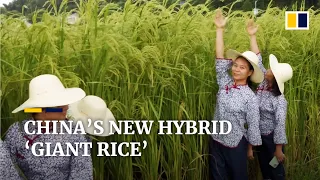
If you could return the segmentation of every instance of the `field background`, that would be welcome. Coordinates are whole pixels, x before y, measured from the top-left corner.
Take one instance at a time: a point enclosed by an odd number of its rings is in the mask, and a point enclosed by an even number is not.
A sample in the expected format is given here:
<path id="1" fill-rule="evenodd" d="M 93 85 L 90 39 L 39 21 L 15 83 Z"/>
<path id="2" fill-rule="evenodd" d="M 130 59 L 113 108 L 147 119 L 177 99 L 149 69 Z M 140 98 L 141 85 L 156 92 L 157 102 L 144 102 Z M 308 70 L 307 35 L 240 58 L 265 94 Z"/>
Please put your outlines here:
<path id="1" fill-rule="evenodd" d="M 80 86 L 88 94 L 102 97 L 117 119 L 168 120 L 175 119 L 212 120 L 217 89 L 214 64 L 215 58 L 215 42 L 214 11 L 203 4 L 194 6 L 186 2 L 181 6 L 177 4 L 168 5 L 155 1 L 131 3 L 128 0 L 120 11 L 117 4 L 107 3 L 102 8 L 97 1 L 90 0 L 86 3 L 80 1 L 77 12 L 80 18 L 73 24 L 67 24 L 67 18 L 71 12 L 66 12 L 63 4 L 58 8 L 49 4 L 47 10 L 34 13 L 32 19 L 33 25 L 29 26 L 24 21 L 23 17 L 15 15 L 1 15 L 1 136 L 3 140 L 6 131 L 11 124 L 26 117 L 25 113 L 11 114 L 13 110 L 28 98 L 28 84 L 31 79 L 40 74 L 49 73 L 57 75 L 67 87 Z M 285 85 L 285 95 L 289 104 L 286 127 L 288 142 L 285 152 L 287 158 L 285 163 L 288 179 L 318 179 L 320 175 L 320 126 L 319 122 L 320 92 L 320 12 L 295 4 L 289 10 L 310 10 L 310 31 L 285 31 L 285 9 L 269 5 L 265 10 L 261 10 L 256 20 L 260 27 L 257 37 L 265 65 L 269 66 L 267 56 L 271 53 L 276 55 L 280 62 L 290 63 L 294 71 L 293 78 Z M 140 157 L 96 157 L 96 147 L 93 148 L 93 155 L 95 179 L 122 180 L 140 179 L 147 180 L 167 179 L 172 180 L 197 180 L 208 179 L 208 150 L 207 135 L 157 135 L 157 127 L 155 122 L 151 135 L 118 135 L 97 139 L 106 142 L 142 141 L 147 139 L 148 145 Z M 245 29 L 245 22 L 252 15 L 251 11 L 232 10 L 232 5 L 222 7 L 229 20 L 225 33 L 225 47 L 244 51 L 250 48 L 248 36 Z M 257 160 L 249 163 L 250 179 L 258 179 L 259 172 Z"/>

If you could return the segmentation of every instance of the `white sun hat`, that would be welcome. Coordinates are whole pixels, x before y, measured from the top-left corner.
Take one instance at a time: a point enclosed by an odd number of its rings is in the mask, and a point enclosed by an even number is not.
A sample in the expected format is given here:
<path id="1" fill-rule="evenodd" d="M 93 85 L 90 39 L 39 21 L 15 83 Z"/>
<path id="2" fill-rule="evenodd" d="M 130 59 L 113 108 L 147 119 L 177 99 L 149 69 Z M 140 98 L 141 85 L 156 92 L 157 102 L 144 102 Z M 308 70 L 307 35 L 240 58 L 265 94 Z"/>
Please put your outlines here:
<path id="1" fill-rule="evenodd" d="M 291 66 L 287 63 L 279 63 L 275 55 L 271 54 L 269 56 L 269 60 L 270 68 L 275 78 L 279 88 L 280 91 L 283 95 L 284 89 L 284 83 L 292 78 L 293 74 L 293 71 Z"/>
<path id="2" fill-rule="evenodd" d="M 81 121 L 84 127 L 85 132 L 92 135 L 99 136 L 108 136 L 113 135 L 115 131 L 113 127 L 112 132 L 110 130 L 111 125 L 110 124 L 111 121 L 116 122 L 115 117 L 107 106 L 104 100 L 99 97 L 91 95 L 89 95 L 79 101 L 69 105 L 69 114 L 75 122 Z M 95 134 L 94 131 L 95 129 L 97 133 L 101 133 L 99 129 L 95 128 L 94 123 L 98 120 L 103 122 L 99 124 L 97 124 L 101 127 L 103 127 L 104 131 L 102 134 Z M 88 128 L 89 123 L 89 119 L 91 119 L 91 124 Z"/>
<path id="3" fill-rule="evenodd" d="M 228 59 L 232 59 L 232 61 L 235 61 L 238 57 L 242 57 L 249 61 L 249 63 L 253 66 L 254 70 L 254 71 L 250 77 L 250 80 L 255 83 L 259 83 L 263 81 L 264 77 L 264 75 L 262 71 L 258 66 L 259 60 L 258 56 L 253 52 L 251 51 L 246 51 L 242 53 L 239 52 L 231 49 L 226 52 L 226 56 Z"/>
<path id="4" fill-rule="evenodd" d="M 80 88 L 65 88 L 64 86 L 57 76 L 50 74 L 44 74 L 36 77 L 31 80 L 29 84 L 29 99 L 17 108 L 11 112 L 16 113 L 27 108 L 52 107 L 61 106 L 70 104 L 78 101 L 85 97 L 86 93 Z"/>

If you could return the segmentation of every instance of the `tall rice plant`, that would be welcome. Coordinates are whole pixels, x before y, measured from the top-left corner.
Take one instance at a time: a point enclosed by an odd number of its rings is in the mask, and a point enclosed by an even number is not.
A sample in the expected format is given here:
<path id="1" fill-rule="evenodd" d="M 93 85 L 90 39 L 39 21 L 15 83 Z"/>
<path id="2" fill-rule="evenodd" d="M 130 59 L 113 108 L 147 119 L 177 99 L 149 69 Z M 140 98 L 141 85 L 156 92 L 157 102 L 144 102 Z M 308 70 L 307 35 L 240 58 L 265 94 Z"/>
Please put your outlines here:
<path id="1" fill-rule="evenodd" d="M 129 180 L 134 179 L 146 179 L 150 180 L 165 179 L 175 180 L 186 179 L 191 180 L 208 179 L 208 135 L 158 135 L 157 120 L 212 120 L 217 89 L 214 64 L 215 58 L 215 28 L 213 24 L 214 13 L 204 5 L 193 6 L 188 2 L 181 6 L 176 3 L 172 5 L 155 1 L 138 1 L 134 3 L 128 0 L 122 10 L 115 4 L 109 3 L 102 7 L 99 0 L 80 1 L 77 9 L 72 11 L 79 13 L 79 19 L 73 24 L 66 23 L 71 12 L 65 12 L 66 0 L 60 8 L 54 7 L 55 1 L 48 1 L 49 9 L 41 10 L 34 14 L 32 26 L 27 27 L 22 19 L 1 15 L 1 135 L 4 136 L 6 131 L 11 124 L 26 117 L 24 113 L 11 114 L 11 111 L 28 98 L 28 84 L 32 78 L 40 74 L 49 73 L 57 75 L 67 87 L 78 86 L 84 89 L 88 95 L 96 95 L 102 97 L 118 120 L 155 120 L 151 135 L 118 135 L 102 138 L 95 137 L 92 148 L 95 179 Z M 318 134 L 320 128 L 319 121 L 319 93 L 320 76 L 319 72 L 320 42 L 320 12 L 310 9 L 310 31 L 285 31 L 284 26 L 285 9 L 269 6 L 256 20 L 260 27 L 257 37 L 265 65 L 268 66 L 268 55 L 273 52 L 281 62 L 289 62 L 294 70 L 294 76 L 286 85 L 285 95 L 289 104 L 287 119 L 287 130 L 288 144 L 286 148 L 286 167 L 289 179 L 313 178 L 319 175 L 320 140 Z M 225 34 L 225 46 L 243 51 L 249 49 L 249 40 L 245 30 L 245 21 L 251 16 L 251 12 L 234 11 L 229 7 L 222 7 L 230 18 Z M 147 140 L 148 144 L 141 157 L 97 157 L 96 141 L 113 142 L 126 142 Z M 252 179 L 257 179 L 256 175 L 259 170 L 253 161 L 249 172 Z M 35 22 L 40 16 L 41 22 Z"/>

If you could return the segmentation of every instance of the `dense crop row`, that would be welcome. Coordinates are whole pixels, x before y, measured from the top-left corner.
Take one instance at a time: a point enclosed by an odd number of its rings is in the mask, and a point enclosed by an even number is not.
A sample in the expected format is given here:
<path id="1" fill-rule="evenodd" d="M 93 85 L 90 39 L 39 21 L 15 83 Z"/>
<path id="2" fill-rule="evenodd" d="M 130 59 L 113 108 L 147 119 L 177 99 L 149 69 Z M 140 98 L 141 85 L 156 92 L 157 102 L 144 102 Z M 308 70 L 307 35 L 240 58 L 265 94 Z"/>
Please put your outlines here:
<path id="1" fill-rule="evenodd" d="M 214 66 L 215 56 L 215 29 L 213 21 L 214 12 L 207 9 L 204 5 L 195 7 L 184 4 L 180 10 L 174 6 L 166 7 L 154 1 L 137 6 L 128 2 L 122 11 L 115 11 L 114 5 L 110 4 L 100 8 L 95 0 L 89 0 L 88 3 L 79 4 L 79 20 L 74 24 L 66 24 L 68 13 L 53 8 L 50 15 L 49 10 L 43 13 L 41 22 L 35 23 L 28 27 L 20 18 L 2 17 L 1 22 L 1 119 L 2 136 L 12 123 L 27 117 L 22 113 L 15 115 L 10 112 L 28 98 L 28 83 L 32 77 L 45 73 L 52 73 L 59 76 L 68 87 L 79 86 L 89 94 L 100 96 L 105 100 L 117 119 L 147 119 L 151 120 L 168 119 L 191 119 L 195 120 L 212 119 L 215 105 L 215 95 L 217 91 Z M 285 95 L 289 104 L 287 120 L 287 135 L 289 143 L 286 147 L 286 167 L 290 179 L 309 178 L 319 177 L 320 137 L 319 113 L 320 103 L 320 15 L 310 9 L 310 31 L 286 31 L 284 27 L 285 10 L 270 7 L 260 13 L 256 20 L 260 27 L 257 38 L 267 67 L 267 58 L 270 53 L 276 54 L 280 62 L 289 62 L 294 70 L 294 77 L 286 84 Z M 92 149 L 96 179 L 128 180 L 135 179 L 155 180 L 160 178 L 173 180 L 184 179 L 200 180 L 208 178 L 207 171 L 207 135 L 157 135 L 157 129 L 154 125 L 151 135 L 118 135 L 98 139 L 104 141 L 148 141 L 148 147 L 142 151 L 142 157 L 96 157 L 96 146 Z M 225 13 L 230 17 L 225 34 L 225 47 L 243 51 L 249 49 L 249 40 L 245 30 L 245 22 L 252 12 L 234 11 L 225 7 Z M 256 162 L 251 162 L 250 173 L 254 180 L 257 173 Z"/>

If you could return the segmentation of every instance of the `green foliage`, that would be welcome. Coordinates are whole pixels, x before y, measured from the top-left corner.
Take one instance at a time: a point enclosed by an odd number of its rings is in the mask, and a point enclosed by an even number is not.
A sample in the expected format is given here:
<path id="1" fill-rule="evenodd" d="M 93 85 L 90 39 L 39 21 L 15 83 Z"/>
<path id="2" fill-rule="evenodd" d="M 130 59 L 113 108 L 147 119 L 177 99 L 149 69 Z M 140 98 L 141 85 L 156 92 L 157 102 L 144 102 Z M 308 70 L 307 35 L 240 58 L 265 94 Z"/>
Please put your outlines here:
<path id="1" fill-rule="evenodd" d="M 84 89 L 86 93 L 102 97 L 118 120 L 127 119 L 171 120 L 176 119 L 211 120 L 213 116 L 217 87 L 215 77 L 215 29 L 213 24 L 214 12 L 204 5 L 194 6 L 187 2 L 179 8 L 177 4 L 167 6 L 155 1 L 132 3 L 128 0 L 121 11 L 117 4 L 106 4 L 102 6 L 95 0 L 89 0 L 87 4 L 82 1 L 77 4 L 79 19 L 73 24 L 67 24 L 67 17 L 71 14 L 62 7 L 51 6 L 56 3 L 47 4 L 48 9 L 44 11 L 36 11 L 32 18 L 33 24 L 28 27 L 23 19 L 1 14 L 1 117 L 2 132 L 3 137 L 8 127 L 16 121 L 24 119 L 25 113 L 14 114 L 10 112 L 28 98 L 28 85 L 31 79 L 39 74 L 50 73 L 57 75 L 67 87 L 78 86 Z M 256 21 L 260 26 L 258 41 L 266 67 L 268 62 L 267 58 L 270 53 L 275 54 L 281 62 L 288 62 L 293 66 L 294 77 L 286 84 L 285 95 L 289 104 L 287 120 L 287 135 L 289 143 L 286 147 L 286 167 L 288 179 L 307 179 L 319 176 L 320 140 L 318 134 L 320 127 L 319 122 L 320 92 L 319 55 L 320 40 L 319 11 L 310 10 L 310 31 L 285 31 L 284 26 L 285 10 L 270 6 Z M 151 135 L 115 135 L 97 140 L 109 142 L 139 141 L 148 140 L 148 145 L 140 157 L 96 157 L 96 147 L 93 148 L 94 171 L 96 179 L 128 180 L 135 179 L 155 180 L 160 179 L 178 180 L 183 179 L 207 179 L 208 175 L 207 135 L 157 135 L 157 127 L 154 125 Z M 245 30 L 245 22 L 252 12 L 247 12 L 230 10 L 228 26 L 225 33 L 225 47 L 243 51 L 249 49 L 249 40 Z M 257 179 L 257 165 L 252 161 L 250 168 L 251 179 Z M 223 7 L 226 12 L 229 7 Z"/>
<path id="2" fill-rule="evenodd" d="M 4 7 L 0 7 L 0 14 L 6 14 L 7 13 L 7 9 Z"/>
<path id="3" fill-rule="evenodd" d="M 241 9 L 245 11 L 249 11 L 253 9 L 254 8 L 253 3 L 253 1 L 249 0 L 245 0 L 243 4 Z"/>

